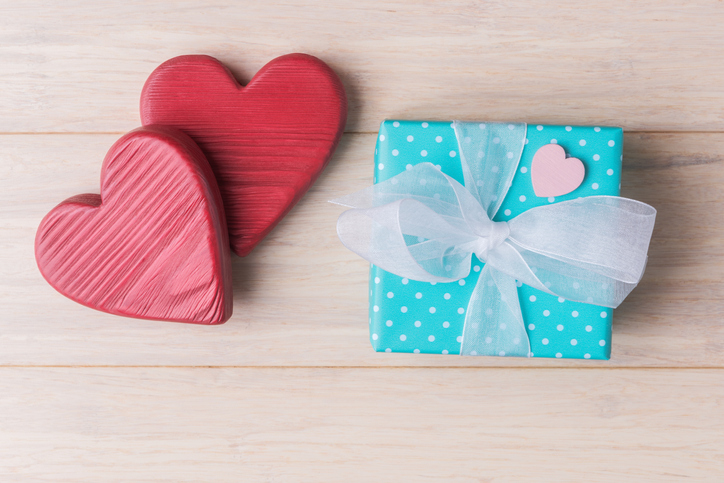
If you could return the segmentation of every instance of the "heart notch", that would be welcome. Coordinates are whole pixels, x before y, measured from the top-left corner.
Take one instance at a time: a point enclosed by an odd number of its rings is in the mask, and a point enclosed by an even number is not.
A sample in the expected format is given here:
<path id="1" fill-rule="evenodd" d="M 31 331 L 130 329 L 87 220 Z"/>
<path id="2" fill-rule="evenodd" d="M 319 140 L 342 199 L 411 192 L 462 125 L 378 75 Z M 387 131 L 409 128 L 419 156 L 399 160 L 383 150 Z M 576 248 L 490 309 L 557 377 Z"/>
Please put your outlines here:
<path id="1" fill-rule="evenodd" d="M 565 195 L 573 191 L 582 184 L 585 174 L 585 166 L 579 158 L 567 157 L 564 148 L 557 144 L 548 144 L 538 149 L 533 158 L 531 169 L 531 178 L 535 194 L 539 197 L 553 197 Z"/>

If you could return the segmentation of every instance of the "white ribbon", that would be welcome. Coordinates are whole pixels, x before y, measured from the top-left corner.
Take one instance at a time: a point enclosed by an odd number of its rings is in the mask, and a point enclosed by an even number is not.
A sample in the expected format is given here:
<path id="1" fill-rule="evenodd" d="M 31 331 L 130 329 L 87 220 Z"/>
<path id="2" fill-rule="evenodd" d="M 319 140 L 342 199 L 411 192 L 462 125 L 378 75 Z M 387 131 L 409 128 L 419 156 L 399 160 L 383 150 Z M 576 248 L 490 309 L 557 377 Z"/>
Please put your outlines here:
<path id="1" fill-rule="evenodd" d="M 512 183 L 523 149 L 526 131 L 525 124 L 484 124 L 455 122 L 454 127 L 459 144 L 464 186 L 429 163 L 419 164 L 388 180 L 332 202 L 352 208 L 339 217 L 337 228 L 339 237 L 345 246 L 382 269 L 412 280 L 432 282 L 453 282 L 470 275 L 472 253 L 485 263 L 467 308 L 461 347 L 461 355 L 530 356 L 530 346 L 519 304 L 516 281 L 569 300 L 616 308 L 638 283 L 644 272 L 656 211 L 647 204 L 620 197 L 594 196 L 533 208 L 506 222 L 491 222 Z"/>

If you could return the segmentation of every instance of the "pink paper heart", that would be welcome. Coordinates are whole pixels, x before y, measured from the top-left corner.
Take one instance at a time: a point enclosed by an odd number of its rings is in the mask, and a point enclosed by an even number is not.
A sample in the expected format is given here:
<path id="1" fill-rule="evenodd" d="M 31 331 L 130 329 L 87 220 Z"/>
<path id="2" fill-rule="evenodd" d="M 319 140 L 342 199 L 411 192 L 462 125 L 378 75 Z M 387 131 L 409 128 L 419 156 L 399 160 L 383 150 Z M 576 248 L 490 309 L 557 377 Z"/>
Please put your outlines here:
<path id="1" fill-rule="evenodd" d="M 533 158 L 531 169 L 531 177 L 534 191 L 537 197 L 552 197 L 564 195 L 573 191 L 582 183 L 585 173 L 585 166 L 579 159 L 572 157 L 566 158 L 565 150 L 558 144 L 548 144 L 538 149 Z"/>

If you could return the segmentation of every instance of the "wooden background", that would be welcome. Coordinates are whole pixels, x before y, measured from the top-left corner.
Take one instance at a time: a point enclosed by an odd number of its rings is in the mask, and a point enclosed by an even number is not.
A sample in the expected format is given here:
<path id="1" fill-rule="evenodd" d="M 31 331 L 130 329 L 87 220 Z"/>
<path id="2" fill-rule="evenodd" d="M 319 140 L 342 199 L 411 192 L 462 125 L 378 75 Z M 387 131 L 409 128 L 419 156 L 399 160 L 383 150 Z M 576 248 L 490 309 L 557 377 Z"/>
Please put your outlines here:
<path id="1" fill-rule="evenodd" d="M 291 1 L 242 2 L 130 0 L 45 2 L 0 0 L 0 481 L 190 481 L 370 481 L 533 482 L 724 481 L 724 4 L 719 1 L 455 1 L 451 2 Z M 659 211 L 645 279 L 614 315 L 613 354 L 610 362 L 384 354 L 373 353 L 367 336 L 367 263 L 343 248 L 334 234 L 339 208 L 325 201 L 371 184 L 375 134 L 380 120 L 391 118 L 490 120 L 623 126 L 625 130 L 623 195 L 650 203 Z M 330 64 L 343 80 L 351 103 L 347 131 L 329 167 L 311 191 L 249 258 L 234 258 L 235 316 L 222 327 L 203 327 L 125 319 L 92 311 L 63 298 L 41 279 L 33 258 L 33 235 L 44 213 L 74 193 L 98 192 L 100 167 L 105 152 L 122 133 L 139 126 L 138 102 L 144 80 L 159 62 L 180 54 L 203 53 L 219 57 L 244 83 L 271 58 L 294 51 L 312 53 Z"/>

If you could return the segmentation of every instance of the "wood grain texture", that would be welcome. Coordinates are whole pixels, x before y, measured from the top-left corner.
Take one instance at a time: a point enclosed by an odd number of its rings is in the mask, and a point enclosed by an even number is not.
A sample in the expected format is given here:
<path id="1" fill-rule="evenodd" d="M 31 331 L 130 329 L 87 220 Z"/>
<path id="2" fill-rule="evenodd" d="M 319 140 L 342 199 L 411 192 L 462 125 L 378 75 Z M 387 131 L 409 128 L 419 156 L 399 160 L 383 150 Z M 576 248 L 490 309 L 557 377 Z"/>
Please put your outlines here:
<path id="1" fill-rule="evenodd" d="M 0 254 L 0 305 L 5 309 L 0 321 L 0 364 L 138 365 L 329 366 L 530 366 L 557 367 L 667 366 L 722 367 L 724 363 L 724 258 L 724 134 L 629 133 L 625 135 L 622 195 L 647 202 L 659 210 L 647 270 L 641 284 L 614 313 L 611 362 L 519 360 L 373 353 L 368 341 L 368 264 L 344 248 L 336 237 L 335 222 L 342 209 L 326 201 L 371 185 L 375 135 L 345 135 L 332 162 L 309 193 L 248 258 L 233 258 L 235 314 L 224 326 L 209 328 L 126 320 L 90 311 L 59 296 L 42 280 L 33 260 L 32 242 L 39 219 L 61 198 L 98 189 L 98 160 L 116 137 L 111 135 L 0 135 L 0 228 L 3 232 Z"/>
<path id="2" fill-rule="evenodd" d="M 240 86 L 226 67 L 213 57 L 194 55 L 176 57 L 160 65 L 151 75 L 144 86 L 140 102 L 142 123 L 172 126 L 191 136 L 205 153 L 215 173 L 223 199 L 232 251 L 244 257 L 267 235 L 304 195 L 328 163 L 341 137 L 347 117 L 347 106 L 344 88 L 335 73 L 317 58 L 303 54 L 289 54 L 272 60 L 260 70 L 246 86 Z"/>
<path id="3" fill-rule="evenodd" d="M 230 318 L 233 305 L 231 265 L 223 206 L 217 184 L 208 162 L 196 144 L 185 134 L 165 126 L 146 126 L 124 135 L 110 149 L 102 164 L 100 194 L 86 194 L 73 196 L 52 209 L 41 221 L 35 240 L 35 257 L 42 276 L 58 291 L 76 302 L 101 311 L 129 317 L 203 324 L 221 324 Z"/>
<path id="4" fill-rule="evenodd" d="M 660 0 L 592 2 L 561 0 L 552 8 L 549 3 L 513 0 L 439 2 L 375 1 L 309 2 L 305 0 L 232 4 L 186 0 L 173 3 L 154 0 L 95 3 L 89 0 L 69 0 L 61 4 L 38 0 L 15 2 L 4 0 L 0 22 L 0 81 L 4 87 L 0 102 L 0 132 L 126 132 L 138 125 L 137 100 L 145 79 L 158 64 L 179 54 L 204 53 L 220 59 L 244 82 L 272 58 L 291 52 L 306 52 L 327 62 L 342 78 L 351 102 L 347 131 L 375 132 L 384 118 L 408 119 L 517 121 L 548 124 L 619 125 L 629 130 L 723 131 L 724 63 L 713 61 L 724 57 L 724 32 L 721 28 L 721 3 L 715 0 Z"/>
<path id="5" fill-rule="evenodd" d="M 99 368 L 59 369 L 5 369 L 0 369 L 0 477 L 1 481 L 146 482 L 244 481 L 305 482 L 309 481 L 394 482 L 442 481 L 458 483 L 538 481 L 543 482 L 676 482 L 680 481 L 717 482 L 724 473 L 724 377 L 721 370 L 689 370 L 675 378 L 675 370 L 358 369 L 119 369 Z"/>

